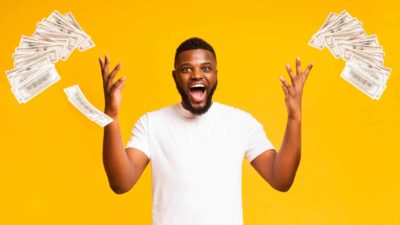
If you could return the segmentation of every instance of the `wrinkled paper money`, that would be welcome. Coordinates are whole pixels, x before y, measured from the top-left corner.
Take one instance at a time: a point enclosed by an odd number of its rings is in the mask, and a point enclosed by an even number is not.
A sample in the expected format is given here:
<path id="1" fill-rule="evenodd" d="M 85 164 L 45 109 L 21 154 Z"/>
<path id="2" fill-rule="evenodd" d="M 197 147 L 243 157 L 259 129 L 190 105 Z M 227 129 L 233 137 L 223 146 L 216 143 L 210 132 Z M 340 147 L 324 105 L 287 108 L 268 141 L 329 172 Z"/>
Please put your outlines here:
<path id="1" fill-rule="evenodd" d="M 102 127 L 103 127 L 112 122 L 114 120 L 96 108 L 88 101 L 80 89 L 78 85 L 74 85 L 63 89 L 66 95 L 67 95 L 68 99 L 72 105 L 76 108 L 89 119 L 97 124 Z"/>
<path id="2" fill-rule="evenodd" d="M 54 65 L 60 60 L 66 61 L 71 54 L 76 48 L 80 51 L 84 51 L 94 47 L 95 45 L 90 36 L 85 33 L 74 17 L 71 12 L 62 15 L 58 11 L 54 11 L 48 17 L 37 23 L 35 32 L 30 36 L 22 36 L 20 42 L 13 55 L 14 65 L 14 69 L 6 71 L 7 78 L 11 86 L 11 90 L 20 104 L 27 102 L 51 86 L 58 81 L 60 77 Z"/>
<path id="3" fill-rule="evenodd" d="M 346 65 L 341 74 L 342 78 L 371 98 L 378 101 L 386 88 L 387 81 L 391 72 L 391 68 L 384 67 L 384 58 L 385 54 L 382 47 L 379 43 L 376 35 L 368 35 L 364 30 L 362 22 L 351 16 L 348 12 L 344 10 L 339 14 L 332 12 L 330 13 L 321 27 L 312 37 L 308 44 L 311 46 L 320 50 L 327 48 L 335 58 L 340 58 L 346 61 Z"/>

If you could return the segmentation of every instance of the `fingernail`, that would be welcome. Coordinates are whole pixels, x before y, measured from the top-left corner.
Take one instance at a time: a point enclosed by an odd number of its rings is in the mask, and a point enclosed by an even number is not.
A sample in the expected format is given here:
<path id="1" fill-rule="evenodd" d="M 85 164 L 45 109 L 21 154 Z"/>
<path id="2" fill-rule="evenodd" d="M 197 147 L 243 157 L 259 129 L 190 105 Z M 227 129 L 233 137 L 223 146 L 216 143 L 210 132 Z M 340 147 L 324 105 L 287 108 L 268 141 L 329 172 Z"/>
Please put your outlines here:
<path id="1" fill-rule="evenodd" d="M 296 59 L 299 61 L 300 61 L 300 57 L 298 55 Z"/>
<path id="2" fill-rule="evenodd" d="M 286 66 L 288 68 L 290 68 L 290 64 L 287 63 Z"/>
<path id="3" fill-rule="evenodd" d="M 121 80 L 123 81 L 127 80 L 126 79 L 125 75 L 124 78 L 123 76 Z"/>
<path id="4" fill-rule="evenodd" d="M 282 76 L 280 76 L 280 80 L 283 81 L 284 81 L 284 77 Z"/>

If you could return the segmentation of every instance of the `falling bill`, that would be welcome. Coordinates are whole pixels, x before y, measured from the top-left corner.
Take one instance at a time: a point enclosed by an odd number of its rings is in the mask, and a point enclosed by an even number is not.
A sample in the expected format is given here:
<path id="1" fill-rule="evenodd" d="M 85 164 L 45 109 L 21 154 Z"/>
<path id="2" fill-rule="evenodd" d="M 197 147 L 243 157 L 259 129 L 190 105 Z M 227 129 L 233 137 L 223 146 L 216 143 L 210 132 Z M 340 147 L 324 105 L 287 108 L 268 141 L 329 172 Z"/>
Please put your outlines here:
<path id="1" fill-rule="evenodd" d="M 96 108 L 88 101 L 80 89 L 78 85 L 74 85 L 63 89 L 65 90 L 64 91 L 67 96 L 70 103 L 89 119 L 97 124 L 102 127 L 103 127 L 112 122 L 114 120 Z"/>

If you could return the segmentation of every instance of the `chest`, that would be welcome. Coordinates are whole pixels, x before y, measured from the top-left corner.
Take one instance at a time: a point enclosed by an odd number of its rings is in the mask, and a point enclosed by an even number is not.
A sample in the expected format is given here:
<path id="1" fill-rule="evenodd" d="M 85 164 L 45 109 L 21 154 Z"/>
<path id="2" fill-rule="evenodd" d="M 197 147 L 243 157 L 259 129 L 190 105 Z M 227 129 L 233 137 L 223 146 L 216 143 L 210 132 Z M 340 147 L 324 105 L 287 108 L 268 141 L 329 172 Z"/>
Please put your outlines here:
<path id="1" fill-rule="evenodd" d="M 247 139 L 240 127 L 233 123 L 219 120 L 220 121 L 191 121 L 177 124 L 171 123 L 165 123 L 153 127 L 149 139 L 151 144 L 150 148 L 152 157 L 152 164 L 155 170 L 163 174 L 164 177 L 174 179 L 173 177 L 194 177 L 212 179 L 219 179 L 227 174 L 240 173 Z"/>

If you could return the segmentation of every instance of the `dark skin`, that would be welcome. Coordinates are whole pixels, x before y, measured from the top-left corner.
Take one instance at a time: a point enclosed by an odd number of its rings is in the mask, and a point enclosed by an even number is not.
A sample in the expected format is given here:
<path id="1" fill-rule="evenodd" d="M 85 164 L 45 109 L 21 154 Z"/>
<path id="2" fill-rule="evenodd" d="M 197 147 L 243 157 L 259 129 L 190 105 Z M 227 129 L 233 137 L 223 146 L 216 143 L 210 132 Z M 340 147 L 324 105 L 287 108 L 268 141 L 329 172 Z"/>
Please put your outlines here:
<path id="1" fill-rule="evenodd" d="M 286 129 L 283 141 L 279 153 L 275 150 L 265 151 L 250 162 L 254 168 L 274 189 L 284 192 L 289 190 L 292 185 L 299 165 L 301 153 L 301 105 L 303 88 L 313 64 L 309 64 L 303 72 L 301 66 L 300 59 L 296 58 L 296 72 L 293 72 L 289 64 L 286 65 L 286 69 L 291 81 L 291 85 L 281 76 L 282 87 L 285 95 L 285 101 L 288 114 Z M 107 55 L 104 60 L 99 58 L 102 73 L 105 101 L 105 113 L 115 120 L 107 125 L 104 130 L 103 149 L 103 162 L 105 170 L 107 174 L 110 186 L 115 193 L 120 194 L 124 193 L 130 190 L 138 180 L 148 164 L 149 160 L 145 154 L 137 149 L 131 148 L 124 149 L 118 118 L 122 97 L 121 93 L 125 80 L 124 76 L 114 83 L 114 79 L 121 67 L 120 63 L 109 73 L 109 67 L 110 61 Z M 217 82 L 217 63 L 212 53 L 206 50 L 197 49 L 182 52 L 178 57 L 176 62 L 175 69 L 172 73 L 174 79 L 177 86 L 181 87 L 185 94 L 190 95 L 190 87 L 195 84 L 201 84 L 205 86 L 205 95 L 209 94 L 211 89 Z M 201 98 L 189 97 L 191 106 L 195 108 L 206 106 L 205 98 Z M 183 107 L 188 108 L 183 101 L 182 100 Z"/>
<path id="2" fill-rule="evenodd" d="M 207 97 L 210 93 L 212 88 L 216 85 L 217 81 L 217 66 L 215 58 L 211 52 L 201 49 L 197 49 L 195 50 L 185 51 L 180 54 L 176 62 L 175 68 L 172 72 L 173 77 L 176 85 L 180 87 L 185 93 L 188 97 L 192 108 L 202 108 L 206 106 L 206 101 Z M 191 98 L 190 87 L 195 84 L 200 84 L 204 85 L 205 89 L 205 96 L 203 101 L 197 101 Z M 183 107 L 187 109 L 189 108 L 183 100 L 182 103 Z"/>

